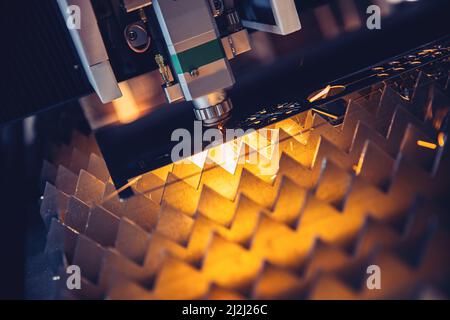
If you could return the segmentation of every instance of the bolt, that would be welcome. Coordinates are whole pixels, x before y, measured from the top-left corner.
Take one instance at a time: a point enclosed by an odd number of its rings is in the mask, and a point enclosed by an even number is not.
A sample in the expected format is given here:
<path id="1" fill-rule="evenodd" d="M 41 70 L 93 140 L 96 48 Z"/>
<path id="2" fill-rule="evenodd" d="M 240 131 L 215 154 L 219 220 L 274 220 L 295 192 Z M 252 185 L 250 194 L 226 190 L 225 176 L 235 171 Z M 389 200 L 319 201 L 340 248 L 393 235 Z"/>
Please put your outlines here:
<path id="1" fill-rule="evenodd" d="M 130 41 L 134 41 L 136 40 L 138 35 L 137 35 L 136 31 L 132 30 L 130 30 L 127 35 Z"/>
<path id="2" fill-rule="evenodd" d="M 199 70 L 195 68 L 190 71 L 190 75 L 193 77 L 198 77 L 199 75 Z"/>
<path id="3" fill-rule="evenodd" d="M 215 10 L 219 11 L 221 10 L 223 5 L 221 1 L 217 0 L 214 0 L 214 4 Z"/>

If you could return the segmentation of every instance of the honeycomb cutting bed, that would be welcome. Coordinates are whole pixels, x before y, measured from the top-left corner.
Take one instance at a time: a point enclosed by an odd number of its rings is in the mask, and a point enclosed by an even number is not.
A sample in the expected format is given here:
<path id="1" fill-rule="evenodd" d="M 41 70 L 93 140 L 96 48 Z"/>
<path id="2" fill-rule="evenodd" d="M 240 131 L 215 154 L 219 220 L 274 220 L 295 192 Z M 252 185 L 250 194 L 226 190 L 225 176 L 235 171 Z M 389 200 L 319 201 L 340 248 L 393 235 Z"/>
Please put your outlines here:
<path id="1" fill-rule="evenodd" d="M 262 174 L 258 164 L 236 162 L 236 156 L 218 164 L 209 151 L 204 155 L 212 160 L 199 163 L 198 159 L 170 165 L 129 181 L 136 195 L 126 200 L 119 199 L 94 137 L 74 132 L 71 144 L 56 149 L 44 163 L 42 174 L 45 188 L 40 213 L 48 229 L 46 252 L 54 272 L 64 279 L 66 265 L 79 265 L 82 272 L 82 290 L 68 291 L 63 280 L 54 289 L 55 297 L 85 299 L 343 299 L 439 298 L 447 296 L 450 277 L 449 220 L 450 149 L 433 113 L 440 104 L 450 108 L 448 72 L 438 78 L 419 68 L 415 73 L 414 91 L 408 98 L 399 94 L 398 82 L 401 78 L 381 82 L 343 97 L 348 107 L 341 123 L 333 125 L 311 109 L 268 127 L 279 132 L 279 154 L 274 156 L 278 169 L 272 174 Z M 369 290 L 366 285 L 368 265 L 378 265 L 381 269 L 382 290 Z M 250 147 L 239 149 L 241 153 L 252 152 Z M 416 110 L 426 110 L 422 116 Z"/>

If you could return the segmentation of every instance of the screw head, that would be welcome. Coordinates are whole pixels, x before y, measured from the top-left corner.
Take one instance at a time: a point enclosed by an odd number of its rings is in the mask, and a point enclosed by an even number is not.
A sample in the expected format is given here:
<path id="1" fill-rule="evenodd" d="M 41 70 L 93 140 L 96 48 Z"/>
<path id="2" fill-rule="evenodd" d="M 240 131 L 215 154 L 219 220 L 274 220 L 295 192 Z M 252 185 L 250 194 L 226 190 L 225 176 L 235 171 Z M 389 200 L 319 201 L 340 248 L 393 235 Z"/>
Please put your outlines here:
<path id="1" fill-rule="evenodd" d="M 196 67 L 194 70 L 193 68 L 190 72 L 190 75 L 193 77 L 198 77 L 199 75 L 199 71 Z"/>
<path id="2" fill-rule="evenodd" d="M 132 30 L 131 30 L 129 31 L 128 31 L 127 35 L 130 41 L 132 41 L 136 40 L 138 36 L 136 31 Z"/>
<path id="3" fill-rule="evenodd" d="M 214 0 L 214 9 L 219 11 L 220 10 L 222 9 L 223 4 L 222 2 L 218 0 Z"/>

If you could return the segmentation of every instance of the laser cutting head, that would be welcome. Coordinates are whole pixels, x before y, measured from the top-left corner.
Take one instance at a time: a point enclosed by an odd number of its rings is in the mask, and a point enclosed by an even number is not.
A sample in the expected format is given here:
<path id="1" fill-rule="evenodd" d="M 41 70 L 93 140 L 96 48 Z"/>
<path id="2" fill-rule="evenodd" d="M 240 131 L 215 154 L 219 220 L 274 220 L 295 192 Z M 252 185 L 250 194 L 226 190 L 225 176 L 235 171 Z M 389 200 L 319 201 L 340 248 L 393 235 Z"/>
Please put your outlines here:
<path id="1" fill-rule="evenodd" d="M 207 126 L 218 125 L 229 118 L 233 105 L 227 96 L 227 90 L 236 83 L 229 61 L 241 54 L 251 50 L 250 38 L 247 28 L 284 35 L 300 30 L 300 23 L 294 0 L 246 0 L 242 1 L 228 0 L 187 0 L 179 1 L 157 0 L 121 0 L 119 6 L 106 9 L 97 1 L 58 0 L 58 4 L 66 20 L 77 19 L 73 15 L 79 7 L 79 13 L 82 17 L 80 27 L 70 28 L 71 35 L 91 85 L 104 104 L 118 99 L 123 93 L 117 82 L 134 75 L 141 70 L 148 69 L 148 64 L 159 71 L 163 82 L 162 86 L 167 102 L 172 103 L 182 100 L 192 101 L 195 117 Z M 136 67 L 129 67 L 139 59 L 147 61 Z M 162 90 L 158 87 L 148 87 L 149 91 Z M 119 44 L 126 48 L 118 51 Z M 122 28 L 124 32 L 112 33 Z"/>

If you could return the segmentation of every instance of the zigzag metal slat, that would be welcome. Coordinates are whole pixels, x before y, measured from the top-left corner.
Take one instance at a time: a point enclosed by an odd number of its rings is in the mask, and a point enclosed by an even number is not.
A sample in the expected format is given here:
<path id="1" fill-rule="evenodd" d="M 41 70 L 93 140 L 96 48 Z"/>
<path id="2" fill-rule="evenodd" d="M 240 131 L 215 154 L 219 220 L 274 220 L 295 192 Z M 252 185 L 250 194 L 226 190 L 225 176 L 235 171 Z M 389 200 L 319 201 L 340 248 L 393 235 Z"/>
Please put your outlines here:
<path id="1" fill-rule="evenodd" d="M 83 273 L 82 291 L 75 293 L 59 288 L 58 297 L 126 299 L 267 298 L 346 298 L 350 299 L 424 297 L 439 289 L 439 284 L 450 279 L 450 268 L 448 211 L 439 202 L 448 193 L 450 158 L 448 146 L 429 121 L 415 117 L 412 112 L 427 102 L 423 93 L 444 96 L 444 89 L 422 72 L 414 96 L 409 102 L 398 95 L 390 82 L 374 86 L 369 97 L 366 89 L 348 97 L 347 111 L 341 126 L 333 126 L 312 110 L 269 127 L 280 130 L 278 169 L 273 175 L 260 175 L 258 165 L 246 163 L 220 164 L 178 163 L 134 179 L 132 185 L 137 195 L 121 202 L 108 176 L 107 169 L 93 138 L 75 134 L 71 145 L 56 153 L 49 162 L 45 162 L 42 176 L 47 181 L 42 201 L 41 214 L 49 229 L 46 251 L 50 257 L 62 253 L 65 259 L 55 267 L 62 268 L 66 263 L 79 265 Z M 383 290 L 368 290 L 365 285 L 365 269 L 370 263 L 382 267 Z M 433 142 L 435 148 L 422 147 L 417 141 Z M 253 149 L 241 148 L 244 153 Z"/>

